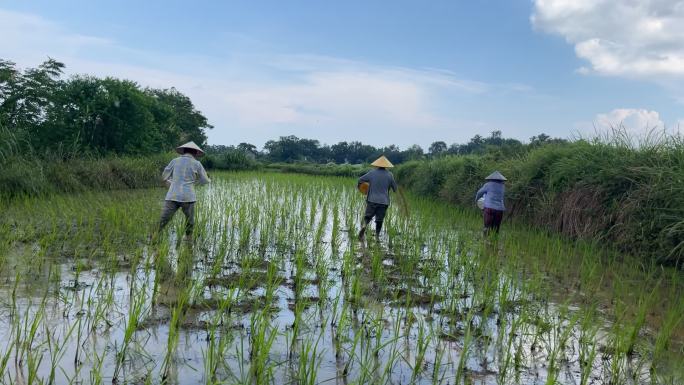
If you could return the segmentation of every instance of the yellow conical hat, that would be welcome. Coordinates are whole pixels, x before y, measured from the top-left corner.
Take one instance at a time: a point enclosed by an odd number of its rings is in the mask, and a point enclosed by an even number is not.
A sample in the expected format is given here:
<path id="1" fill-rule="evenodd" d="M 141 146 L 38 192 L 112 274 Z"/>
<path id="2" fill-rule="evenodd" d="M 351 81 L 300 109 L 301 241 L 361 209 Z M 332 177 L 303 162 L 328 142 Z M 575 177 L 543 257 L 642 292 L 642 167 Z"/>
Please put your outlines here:
<path id="1" fill-rule="evenodd" d="M 390 168 L 394 167 L 392 163 L 383 155 L 384 156 L 381 156 L 370 165 L 372 166 L 386 168 Z"/>

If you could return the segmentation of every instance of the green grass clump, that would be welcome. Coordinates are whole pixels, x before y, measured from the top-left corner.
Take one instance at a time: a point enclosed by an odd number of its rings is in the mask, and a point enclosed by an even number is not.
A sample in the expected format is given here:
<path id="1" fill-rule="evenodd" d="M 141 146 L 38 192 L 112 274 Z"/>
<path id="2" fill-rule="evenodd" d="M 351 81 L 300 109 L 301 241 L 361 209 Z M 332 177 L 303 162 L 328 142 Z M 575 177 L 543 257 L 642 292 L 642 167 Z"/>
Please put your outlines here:
<path id="1" fill-rule="evenodd" d="M 484 177 L 494 170 L 500 170 L 507 178 L 507 218 L 515 219 L 574 238 L 602 242 L 630 254 L 642 256 L 658 263 L 679 264 L 684 257 L 684 143 L 681 137 L 655 136 L 637 146 L 627 138 L 618 134 L 608 140 L 580 141 L 560 144 L 550 144 L 534 148 L 520 156 L 504 158 L 487 155 L 449 156 L 427 161 L 415 161 L 400 165 L 396 172 L 399 182 L 419 194 L 440 199 L 465 207 L 474 207 L 474 193 L 482 185 Z"/>
<path id="2" fill-rule="evenodd" d="M 95 190 L 106 190 L 148 188 L 161 185 L 160 177 L 161 171 L 171 159 L 171 155 L 164 154 L 155 156 L 139 157 L 123 157 L 115 156 L 102 158 L 92 157 L 84 157 L 63 159 L 55 155 L 40 157 L 25 155 L 17 155 L 0 162 L 0 200 L 8 200 L 23 196 L 46 196 L 50 194 L 80 192 Z"/>

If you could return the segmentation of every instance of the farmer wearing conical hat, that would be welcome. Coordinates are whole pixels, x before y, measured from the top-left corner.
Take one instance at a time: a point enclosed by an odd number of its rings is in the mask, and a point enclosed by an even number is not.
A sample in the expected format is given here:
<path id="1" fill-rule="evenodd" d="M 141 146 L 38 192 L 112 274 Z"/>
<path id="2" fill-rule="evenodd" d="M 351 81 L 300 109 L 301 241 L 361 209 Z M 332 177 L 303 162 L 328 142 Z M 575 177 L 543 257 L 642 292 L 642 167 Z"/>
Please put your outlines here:
<path id="1" fill-rule="evenodd" d="M 359 178 L 357 187 L 361 188 L 363 184 L 367 184 L 367 203 L 362 226 L 358 235 L 361 240 L 365 237 L 366 228 L 372 219 L 375 218 L 376 228 L 376 236 L 379 236 L 387 209 L 390 203 L 389 193 L 390 187 L 395 193 L 397 190 L 397 185 L 392 174 L 386 169 L 394 167 L 392 163 L 384 156 L 382 156 L 370 164 L 375 168 Z"/>
<path id="2" fill-rule="evenodd" d="M 169 187 L 166 197 L 159 224 L 159 230 L 163 229 L 167 223 L 171 220 L 176 211 L 181 208 L 186 218 L 185 235 L 186 240 L 191 239 L 194 226 L 194 204 L 196 201 L 196 195 L 194 189 L 194 184 L 206 184 L 210 182 L 205 170 L 202 165 L 196 158 L 203 156 L 204 152 L 193 142 L 191 141 L 176 148 L 176 150 L 181 156 L 177 157 L 170 162 L 163 171 L 162 178 Z"/>
<path id="3" fill-rule="evenodd" d="M 485 235 L 493 228 L 497 234 L 499 231 L 505 209 L 504 202 L 505 187 L 504 183 L 507 179 L 497 170 L 485 178 L 486 182 L 477 192 L 475 197 L 476 201 L 484 196 L 484 206 L 483 211 L 484 229 Z"/>

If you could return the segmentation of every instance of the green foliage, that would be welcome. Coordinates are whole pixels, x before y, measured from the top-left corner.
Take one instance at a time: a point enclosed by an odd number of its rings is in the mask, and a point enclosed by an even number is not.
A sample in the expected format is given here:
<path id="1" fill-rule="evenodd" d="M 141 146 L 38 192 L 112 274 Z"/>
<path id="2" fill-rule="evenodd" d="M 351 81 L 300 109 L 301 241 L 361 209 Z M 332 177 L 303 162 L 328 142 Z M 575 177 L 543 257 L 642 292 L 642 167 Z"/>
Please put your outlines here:
<path id="1" fill-rule="evenodd" d="M 684 256 L 684 146 L 680 137 L 663 138 L 635 147 L 624 141 L 579 141 L 571 143 L 548 142 L 544 144 L 536 143 L 527 153 L 505 156 L 490 152 L 482 155 L 448 156 L 428 161 L 409 162 L 400 166 L 396 173 L 399 182 L 417 193 L 446 200 L 457 205 L 474 207 L 474 193 L 481 185 L 485 176 L 494 170 L 499 170 L 510 179 L 507 185 L 507 201 L 508 217 L 518 217 L 528 222 L 575 238 L 608 241 L 624 252 L 647 256 L 660 263 L 679 263 Z"/>
<path id="2" fill-rule="evenodd" d="M 255 159 L 254 153 L 255 149 L 244 143 L 239 147 L 215 145 L 205 147 L 206 155 L 200 159 L 206 169 L 232 170 L 230 171 L 243 170 L 250 170 L 258 168 L 260 165 Z"/>
<path id="3" fill-rule="evenodd" d="M 173 88 L 164 90 L 143 89 L 135 82 L 107 77 L 103 79 L 90 76 L 75 76 L 69 79 L 61 79 L 63 64 L 51 58 L 37 68 L 20 71 L 12 62 L 0 59 L 0 125 L 11 131 L 22 152 L 33 151 L 37 154 L 52 153 L 109 155 L 113 154 L 145 155 L 169 151 L 182 141 L 193 140 L 201 146 L 206 142 L 205 128 L 211 128 L 204 116 L 195 109 L 189 98 Z"/>
<path id="4" fill-rule="evenodd" d="M 369 168 L 363 165 L 358 165 L 344 164 L 340 165 L 332 163 L 324 164 L 315 164 L 303 162 L 297 163 L 274 163 L 267 166 L 267 170 L 289 173 L 296 173 L 313 175 L 332 176 L 359 177 L 369 170 Z"/>
<path id="5" fill-rule="evenodd" d="M 319 140 L 305 139 L 290 135 L 281 137 L 277 140 L 269 140 L 264 147 L 265 153 L 263 154 L 266 160 L 276 163 L 290 163 L 297 162 L 350 164 L 369 163 L 383 155 L 387 156 L 393 163 L 398 164 L 407 160 L 418 159 L 424 156 L 422 148 L 416 144 L 404 150 L 394 145 L 379 148 L 356 141 L 349 142 L 343 141 L 331 146 L 319 144 Z"/>
<path id="6" fill-rule="evenodd" d="M 501 159 L 524 154 L 530 149 L 549 144 L 562 144 L 567 142 L 561 139 L 553 139 L 543 133 L 537 136 L 532 137 L 529 144 L 524 144 L 515 139 L 503 138 L 501 131 L 493 131 L 489 137 L 474 136 L 467 144 L 453 144 L 449 146 L 443 141 L 437 141 L 431 144 L 426 154 L 419 145 L 413 145 L 403 150 L 395 145 L 376 147 L 356 141 L 349 142 L 343 141 L 330 146 L 321 144 L 316 140 L 299 138 L 291 135 L 281 137 L 277 140 L 269 140 L 264 147 L 264 154 L 258 154 L 252 145 L 241 143 L 250 147 L 255 155 L 262 155 L 268 161 L 278 163 L 289 163 L 298 162 L 351 164 L 370 163 L 381 155 L 385 155 L 395 164 L 427 158 L 435 158 L 447 155 L 464 155 L 473 154 L 486 155 L 495 159 Z"/>
<path id="7" fill-rule="evenodd" d="M 183 141 L 192 140 L 201 145 L 206 141 L 205 128 L 211 128 L 204 116 L 195 109 L 190 99 L 173 88 L 164 90 L 144 89 L 134 82 L 112 78 L 99 78 L 88 76 L 75 76 L 68 79 L 61 79 L 63 64 L 51 59 L 37 67 L 20 71 L 13 62 L 0 59 L 0 197 L 82 191 L 90 189 L 115 189 L 148 187 L 158 185 L 160 171 L 171 157 L 166 153 Z"/>
<path id="8" fill-rule="evenodd" d="M 33 196 L 64 192 L 79 192 L 91 190 L 108 190 L 134 188 L 147 188 L 161 185 L 160 179 L 161 171 L 171 158 L 167 153 L 144 157 L 127 157 L 111 156 L 103 158 L 88 157 L 84 158 L 62 159 L 56 156 L 46 160 L 30 157 L 15 157 L 2 164 L 3 170 L 0 174 L 0 199 L 9 199 L 21 196 Z"/>

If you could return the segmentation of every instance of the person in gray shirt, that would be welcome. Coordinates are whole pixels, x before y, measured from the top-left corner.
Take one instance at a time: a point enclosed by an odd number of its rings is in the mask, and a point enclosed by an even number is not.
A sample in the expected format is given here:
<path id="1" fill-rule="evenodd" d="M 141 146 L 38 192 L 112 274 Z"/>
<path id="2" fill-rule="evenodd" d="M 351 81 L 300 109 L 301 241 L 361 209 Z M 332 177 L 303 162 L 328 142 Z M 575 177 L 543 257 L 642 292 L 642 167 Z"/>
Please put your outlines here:
<path id="1" fill-rule="evenodd" d="M 394 167 L 392 163 L 384 156 L 382 156 L 370 164 L 377 168 L 370 171 L 359 178 L 357 186 L 360 190 L 363 184 L 367 184 L 367 203 L 362 226 L 358 234 L 360 239 L 364 239 L 366 229 L 371 220 L 375 217 L 376 229 L 376 237 L 380 234 L 387 209 L 390 203 L 389 192 L 390 189 L 395 192 L 397 191 L 397 185 L 392 174 L 386 169 Z"/>

